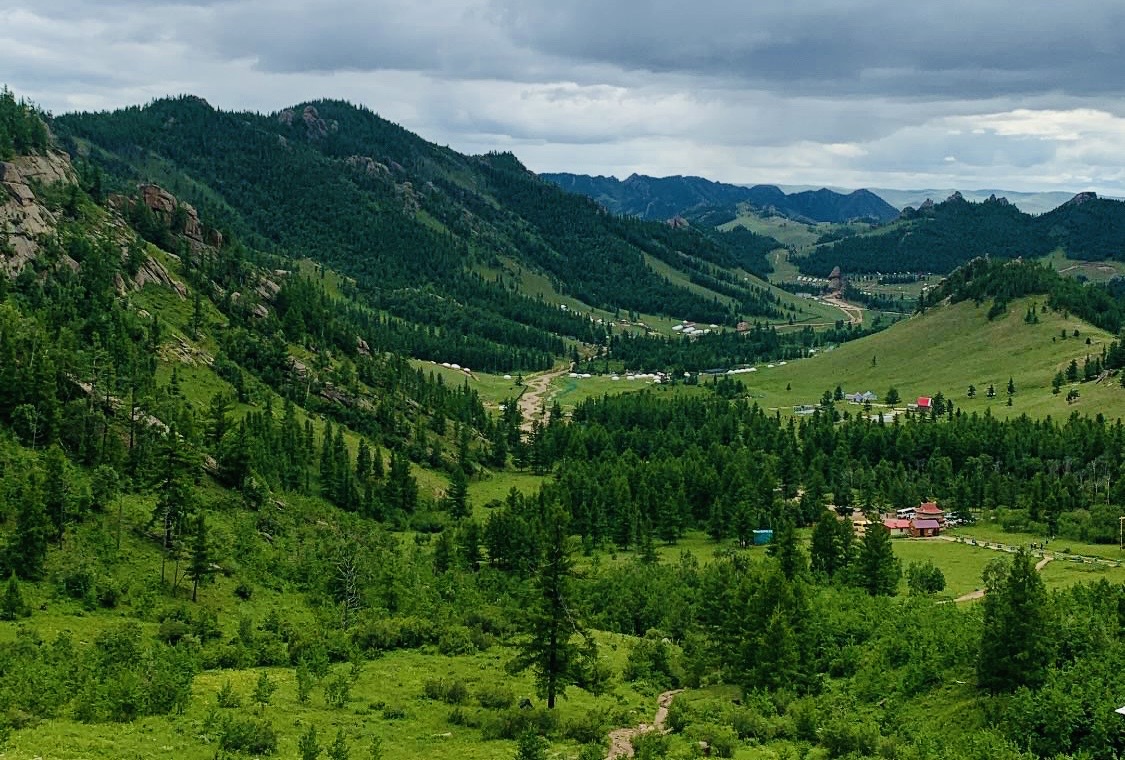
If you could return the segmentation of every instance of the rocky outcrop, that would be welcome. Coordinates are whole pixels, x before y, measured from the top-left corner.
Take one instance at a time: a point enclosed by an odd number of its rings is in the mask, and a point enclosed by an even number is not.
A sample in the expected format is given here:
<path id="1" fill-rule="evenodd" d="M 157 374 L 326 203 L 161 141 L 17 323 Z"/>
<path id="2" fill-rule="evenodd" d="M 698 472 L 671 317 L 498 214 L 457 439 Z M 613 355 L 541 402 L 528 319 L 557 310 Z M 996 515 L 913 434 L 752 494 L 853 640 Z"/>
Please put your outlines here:
<path id="1" fill-rule="evenodd" d="M 390 176 L 390 169 L 384 164 L 376 161 L 372 158 L 367 156 L 353 155 L 346 159 L 345 163 L 350 167 L 371 176 Z"/>
<path id="2" fill-rule="evenodd" d="M 1097 196 L 1095 192 L 1091 191 L 1085 191 L 1077 194 L 1063 205 L 1066 206 L 1077 206 L 1092 200 L 1096 200 Z"/>
<path id="3" fill-rule="evenodd" d="M 187 292 L 185 286 L 180 282 L 174 279 L 160 262 L 150 256 L 145 258 L 134 279 L 137 289 L 143 288 L 147 284 L 151 283 L 166 287 L 174 291 L 183 299 L 187 299 Z"/>
<path id="4" fill-rule="evenodd" d="M 143 184 L 139 186 L 142 202 L 167 224 L 178 227 L 182 222 L 182 229 L 172 229 L 177 233 L 182 234 L 191 241 L 201 244 L 205 242 L 204 231 L 195 208 L 189 204 L 178 201 L 172 193 L 155 184 Z M 210 231 L 212 240 L 216 235 L 221 245 L 221 234 L 216 231 Z M 177 212 L 182 215 L 181 219 L 176 220 Z"/>
<path id="5" fill-rule="evenodd" d="M 17 273 L 38 254 L 41 236 L 53 234 L 57 223 L 55 216 L 39 202 L 35 194 L 35 188 L 47 186 L 61 182 L 70 183 L 76 182 L 76 176 L 66 154 L 53 151 L 45 155 L 19 156 L 7 162 L 0 162 L 0 269 L 11 275 Z"/>
<path id="6" fill-rule="evenodd" d="M 338 123 L 333 120 L 326 121 L 320 117 L 316 108 L 311 105 L 306 105 L 299 118 L 304 125 L 307 139 L 311 141 L 322 139 L 338 131 Z M 288 126 L 293 126 L 298 118 L 294 109 L 285 109 L 276 116 L 279 122 Z"/>

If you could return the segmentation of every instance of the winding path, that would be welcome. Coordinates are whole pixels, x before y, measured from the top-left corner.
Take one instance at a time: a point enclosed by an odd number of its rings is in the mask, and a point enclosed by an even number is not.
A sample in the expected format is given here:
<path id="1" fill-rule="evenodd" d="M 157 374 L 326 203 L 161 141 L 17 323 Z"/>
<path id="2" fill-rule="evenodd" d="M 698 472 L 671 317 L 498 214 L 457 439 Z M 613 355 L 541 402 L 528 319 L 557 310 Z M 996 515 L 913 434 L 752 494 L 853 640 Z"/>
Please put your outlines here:
<path id="1" fill-rule="evenodd" d="M 845 301 L 837 295 L 827 295 L 822 297 L 822 301 L 841 310 L 848 318 L 848 322 L 852 324 L 861 324 L 863 312 L 862 308 Z"/>
<path id="2" fill-rule="evenodd" d="M 525 380 L 525 389 L 519 398 L 518 402 L 522 420 L 521 428 L 525 432 L 531 432 L 533 420 L 542 418 L 545 399 L 551 384 L 555 379 L 571 371 L 569 366 L 561 366 Z"/>
<path id="3" fill-rule="evenodd" d="M 609 733 L 610 748 L 605 760 L 616 760 L 620 758 L 634 757 L 634 751 L 632 743 L 633 738 L 640 734 L 656 731 L 666 733 L 665 724 L 669 707 L 677 694 L 681 693 L 683 688 L 662 693 L 658 699 L 658 706 L 652 724 L 642 723 L 635 727 L 615 729 Z"/>
<path id="4" fill-rule="evenodd" d="M 993 542 L 974 542 L 973 545 L 997 551 L 1003 551 L 1009 553 L 1017 552 L 1017 547 Z M 986 594 L 986 589 L 981 588 L 958 597 L 952 601 L 956 603 L 981 599 Z M 1034 569 L 1038 572 L 1054 559 L 1053 555 L 1042 554 Z M 937 539 L 956 543 L 967 543 L 958 537 L 946 536 L 936 536 Z"/>

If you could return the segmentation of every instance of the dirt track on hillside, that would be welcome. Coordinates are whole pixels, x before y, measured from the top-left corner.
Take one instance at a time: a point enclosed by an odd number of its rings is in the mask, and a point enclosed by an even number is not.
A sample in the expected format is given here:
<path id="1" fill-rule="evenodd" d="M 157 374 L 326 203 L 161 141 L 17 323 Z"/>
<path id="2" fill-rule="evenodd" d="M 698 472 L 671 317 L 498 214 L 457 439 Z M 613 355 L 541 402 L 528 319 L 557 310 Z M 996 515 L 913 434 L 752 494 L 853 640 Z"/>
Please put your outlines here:
<path id="1" fill-rule="evenodd" d="M 543 419 L 545 401 L 552 382 L 557 378 L 571 371 L 569 367 L 560 367 L 525 380 L 525 389 L 518 402 L 522 420 L 521 428 L 525 432 L 530 432 L 535 419 Z"/>
<path id="2" fill-rule="evenodd" d="M 609 733 L 610 748 L 605 760 L 616 760 L 620 758 L 634 757 L 634 751 L 632 743 L 633 738 L 640 734 L 656 731 L 662 733 L 666 732 L 665 725 L 669 707 L 677 694 L 682 693 L 682 689 L 663 692 L 658 699 L 658 707 L 652 723 L 643 723 L 635 727 L 615 729 Z"/>

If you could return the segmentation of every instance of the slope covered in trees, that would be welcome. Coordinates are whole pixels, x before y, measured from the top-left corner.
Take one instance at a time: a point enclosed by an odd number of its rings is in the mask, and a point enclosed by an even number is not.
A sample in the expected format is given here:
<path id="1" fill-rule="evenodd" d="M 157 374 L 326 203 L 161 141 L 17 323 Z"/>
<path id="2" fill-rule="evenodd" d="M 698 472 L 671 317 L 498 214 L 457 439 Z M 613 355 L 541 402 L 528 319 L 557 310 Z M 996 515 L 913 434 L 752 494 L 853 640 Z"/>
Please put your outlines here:
<path id="1" fill-rule="evenodd" d="M 612 213 L 652 220 L 665 220 L 677 216 L 697 217 L 709 210 L 727 208 L 746 203 L 759 212 L 777 214 L 802 222 L 830 222 L 841 223 L 859 220 L 882 222 L 894 219 L 899 211 L 866 189 L 845 194 L 825 189 L 787 194 L 774 185 L 757 185 L 750 187 L 710 181 L 700 177 L 678 176 L 658 178 L 634 174 L 620 181 L 613 177 L 577 175 L 566 173 L 546 173 L 539 175 L 569 191 L 592 198 Z"/>
<path id="2" fill-rule="evenodd" d="M 992 197 L 980 203 L 972 203 L 956 193 L 944 202 L 904 210 L 900 221 L 882 229 L 822 246 L 794 261 L 805 274 L 826 277 L 836 265 L 848 272 L 931 272 L 945 274 L 973 258 L 987 256 L 995 258 L 1039 258 L 1060 247 L 1069 258 L 1087 260 L 1109 259 L 1121 260 L 1125 253 L 1120 244 L 1121 233 L 1125 228 L 1125 202 L 1097 198 L 1091 193 L 1083 193 L 1054 210 L 1038 217 L 1023 213 L 1004 199 Z"/>
<path id="3" fill-rule="evenodd" d="M 910 760 L 1112 758 L 1125 751 L 1125 729 L 1114 711 L 1123 683 L 1122 586 L 1103 582 L 1048 593 L 1026 554 L 987 570 L 985 604 L 938 604 L 923 588 L 903 599 L 900 565 L 884 533 L 858 541 L 836 511 L 906 507 L 935 498 L 947 509 L 1062 538 L 1113 543 L 1125 492 L 1125 427 L 1101 416 L 1002 419 L 949 405 L 884 421 L 850 413 L 831 398 L 807 419 L 785 418 L 732 387 L 683 396 L 653 392 L 585 400 L 568 419 L 557 409 L 523 435 L 516 402 L 491 415 L 475 394 L 415 369 L 400 353 L 370 350 L 381 322 L 338 275 L 239 243 L 201 243 L 186 209 L 154 210 L 140 197 L 101 199 L 90 173 L 86 185 L 36 189 L 36 198 L 58 224 L 19 273 L 0 275 L 0 664 L 0 731 L 9 757 L 121 757 L 162 751 L 193 760 L 232 756 L 428 758 L 543 756 L 605 757 L 606 730 L 651 715 L 652 694 L 683 686 L 667 717 L 671 734 L 638 739 L 638 756 L 692 756 L 704 741 L 714 757 L 752 751 L 791 757 L 902 757 Z M 958 282 L 964 295 L 1027 292 L 1037 272 L 976 269 Z M 536 485 L 481 505 L 467 494 L 490 480 Z M 750 547 L 760 528 L 775 530 L 770 551 Z M 643 239 L 651 228 L 625 225 L 620 229 Z"/>
<path id="4" fill-rule="evenodd" d="M 458 341 L 476 340 L 476 355 L 459 362 L 481 369 L 543 368 L 562 351 L 556 335 L 596 344 L 601 332 L 586 318 L 511 291 L 476 273 L 481 270 L 526 268 L 546 274 L 559 292 L 593 306 L 730 324 L 747 317 L 779 318 L 780 312 L 765 294 L 740 284 L 727 284 L 727 269 L 739 266 L 758 272 L 765 268 L 763 251 L 745 236 L 715 241 L 689 229 L 673 230 L 658 224 L 628 223 L 608 216 L 594 203 L 571 196 L 528 173 L 510 153 L 468 157 L 429 143 L 365 109 L 338 101 L 318 101 L 269 115 L 220 112 L 198 98 L 182 97 L 110 113 L 62 115 L 52 123 L 70 150 L 99 169 L 110 189 L 130 191 L 137 180 L 158 182 L 195 207 L 215 225 L 249 246 L 277 255 L 313 258 L 354 278 L 356 296 L 371 310 L 391 316 L 390 325 L 407 334 L 387 345 L 405 351 L 424 334 L 452 357 Z M 690 289 L 654 271 L 647 257 L 655 257 L 697 286 Z M 438 359 L 436 349 L 415 354 Z M 501 356 L 509 349 L 520 349 L 518 356 Z"/>

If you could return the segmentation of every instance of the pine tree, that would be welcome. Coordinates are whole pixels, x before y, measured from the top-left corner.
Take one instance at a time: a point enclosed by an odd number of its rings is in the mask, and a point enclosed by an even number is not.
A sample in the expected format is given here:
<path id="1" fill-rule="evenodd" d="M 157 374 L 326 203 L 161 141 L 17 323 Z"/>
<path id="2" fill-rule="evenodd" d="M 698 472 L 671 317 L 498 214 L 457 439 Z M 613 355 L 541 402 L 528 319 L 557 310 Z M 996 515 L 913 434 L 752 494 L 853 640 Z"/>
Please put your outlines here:
<path id="1" fill-rule="evenodd" d="M 468 479 L 463 469 L 457 465 L 453 471 L 446 496 L 449 507 L 450 516 L 458 520 L 468 517 L 470 513 L 470 507 L 468 501 Z"/>
<path id="2" fill-rule="evenodd" d="M 211 562 L 206 524 L 204 514 L 200 512 L 196 521 L 191 548 L 191 553 L 187 571 L 193 582 L 192 591 L 192 602 L 197 601 L 197 594 L 200 583 L 212 574 Z"/>
<path id="3" fill-rule="evenodd" d="M 63 543 L 65 528 L 69 517 L 71 497 L 70 483 L 65 454 L 57 444 L 52 444 L 45 453 L 44 507 L 50 518 L 53 529 L 53 539 L 61 547 Z"/>
<path id="4" fill-rule="evenodd" d="M 768 548 L 767 553 L 778 560 L 781 571 L 787 580 L 792 581 L 799 576 L 805 574 L 808 569 L 808 560 L 798 543 L 794 523 L 789 520 L 783 520 L 779 528 L 775 533 L 773 540 Z"/>
<path id="5" fill-rule="evenodd" d="M 258 706 L 260 713 L 269 703 L 273 693 L 277 690 L 278 686 L 270 680 L 267 672 L 263 669 L 260 673 L 252 693 L 252 699 Z"/>
<path id="6" fill-rule="evenodd" d="M 11 495 L 17 506 L 15 530 L 5 553 L 7 567 L 26 580 L 36 580 L 41 578 L 53 527 L 44 507 L 42 491 L 42 478 L 39 470 L 32 470 L 22 478 L 16 478 L 16 487 Z"/>
<path id="7" fill-rule="evenodd" d="M 301 760 L 316 760 L 320 755 L 321 751 L 315 726 L 310 725 L 307 730 L 303 733 L 298 741 L 298 747 Z"/>
<path id="8" fill-rule="evenodd" d="M 332 744 L 328 747 L 327 756 L 330 760 L 349 760 L 350 756 L 350 750 L 343 729 L 339 729 Z"/>
<path id="9" fill-rule="evenodd" d="M 1053 663 L 1055 644 L 1046 588 L 1034 565 L 1034 558 L 1022 546 L 1013 557 L 1006 573 L 992 582 L 984 598 L 984 617 L 977 669 L 979 687 L 993 693 L 1010 692 L 1022 686 L 1034 689 L 1043 683 Z"/>
<path id="10" fill-rule="evenodd" d="M 546 548 L 533 582 L 532 596 L 527 605 L 516 657 L 509 666 L 513 673 L 528 669 L 533 671 L 540 696 L 546 699 L 548 709 L 554 709 L 557 697 L 563 694 L 567 685 L 575 683 L 581 677 L 582 652 L 574 640 L 576 636 L 584 635 L 576 619 L 570 584 L 574 571 L 567 543 L 565 512 L 556 504 L 548 504 L 544 510 Z"/>
<path id="11" fill-rule="evenodd" d="M 3 597 L 0 601 L 0 620 L 11 621 L 30 615 L 30 611 L 23 598 L 16 574 L 12 569 Z"/>
<path id="12" fill-rule="evenodd" d="M 892 596 L 896 594 L 899 581 L 901 577 L 901 566 L 893 551 L 889 530 L 881 524 L 872 524 L 867 527 L 858 557 L 857 582 L 872 596 Z"/>

